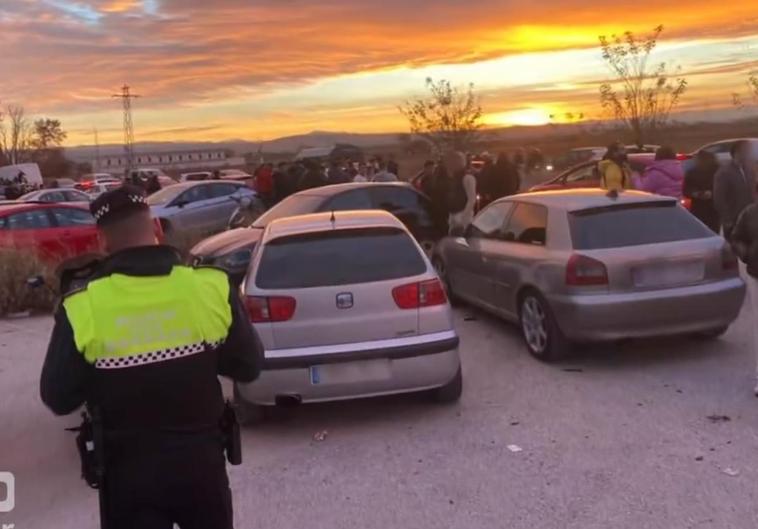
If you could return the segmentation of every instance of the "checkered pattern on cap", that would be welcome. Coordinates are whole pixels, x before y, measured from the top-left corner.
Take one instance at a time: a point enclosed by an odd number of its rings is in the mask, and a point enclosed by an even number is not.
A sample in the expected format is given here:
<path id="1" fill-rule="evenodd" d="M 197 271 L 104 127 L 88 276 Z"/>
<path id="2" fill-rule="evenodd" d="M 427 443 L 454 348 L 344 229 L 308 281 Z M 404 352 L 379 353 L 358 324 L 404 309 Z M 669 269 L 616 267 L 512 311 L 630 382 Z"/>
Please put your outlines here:
<path id="1" fill-rule="evenodd" d="M 127 368 L 179 359 L 203 352 L 207 350 L 216 350 L 224 341 L 217 342 L 202 342 L 174 347 L 160 350 L 152 351 L 136 355 L 121 357 L 107 357 L 96 360 L 95 367 L 99 369 L 116 369 Z"/>
<path id="2" fill-rule="evenodd" d="M 135 212 L 149 209 L 146 199 L 144 190 L 139 187 L 131 185 L 124 185 L 116 189 L 104 193 L 96 199 L 90 205 L 90 211 L 99 225 L 107 224 L 109 222 L 119 220 Z"/>

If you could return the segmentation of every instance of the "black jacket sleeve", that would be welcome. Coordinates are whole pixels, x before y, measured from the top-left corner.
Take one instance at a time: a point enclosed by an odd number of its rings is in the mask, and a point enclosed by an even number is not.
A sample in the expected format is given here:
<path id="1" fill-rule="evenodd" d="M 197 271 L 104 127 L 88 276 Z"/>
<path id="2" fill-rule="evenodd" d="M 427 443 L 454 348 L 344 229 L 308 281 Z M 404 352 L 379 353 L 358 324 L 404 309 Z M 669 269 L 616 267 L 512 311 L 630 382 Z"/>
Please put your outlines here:
<path id="1" fill-rule="evenodd" d="M 240 382 L 251 382 L 259 376 L 263 361 L 263 347 L 250 321 L 238 295 L 238 290 L 234 285 L 230 285 L 229 302 L 232 314 L 232 322 L 226 340 L 218 349 L 219 358 L 218 369 L 219 374 Z"/>
<path id="2" fill-rule="evenodd" d="M 40 393 L 42 401 L 57 415 L 64 415 L 73 412 L 85 402 L 90 378 L 94 368 L 86 362 L 83 355 L 78 351 L 74 339 L 73 330 L 63 307 L 61 305 L 55 313 L 55 324 L 49 344 L 41 375 L 40 386 Z"/>

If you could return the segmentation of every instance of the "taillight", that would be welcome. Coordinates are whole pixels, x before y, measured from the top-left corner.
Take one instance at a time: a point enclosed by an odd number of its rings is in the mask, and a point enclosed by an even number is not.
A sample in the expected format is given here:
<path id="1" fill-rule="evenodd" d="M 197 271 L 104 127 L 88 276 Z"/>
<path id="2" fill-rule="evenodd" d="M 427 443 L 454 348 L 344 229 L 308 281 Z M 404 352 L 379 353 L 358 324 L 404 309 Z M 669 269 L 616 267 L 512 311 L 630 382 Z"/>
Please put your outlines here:
<path id="1" fill-rule="evenodd" d="M 290 320 L 294 315 L 296 308 L 296 302 L 295 298 L 289 297 L 266 297 L 246 296 L 245 303 L 250 319 L 253 323 L 270 322 L 282 322 Z"/>
<path id="2" fill-rule="evenodd" d="M 689 209 L 690 211 L 692 206 L 692 202 L 690 198 L 685 197 L 681 199 L 680 198 L 680 203 L 683 207 L 689 211 Z"/>
<path id="3" fill-rule="evenodd" d="M 401 309 L 415 309 L 425 307 L 440 305 L 447 303 L 447 299 L 444 288 L 438 279 L 434 279 L 418 283 L 414 283 L 400 286 L 393 289 L 392 294 L 394 300 L 397 306 Z"/>
<path id="4" fill-rule="evenodd" d="M 729 243 L 725 243 L 722 248 L 721 254 L 722 258 L 722 269 L 725 271 L 732 271 L 738 269 L 738 259 Z"/>
<path id="5" fill-rule="evenodd" d="M 567 264 L 566 271 L 566 285 L 573 286 L 595 286 L 608 284 L 608 278 L 606 266 L 601 262 L 595 259 L 579 254 L 573 254 L 570 258 Z"/>
<path id="6" fill-rule="evenodd" d="M 680 153 L 676 155 L 676 159 L 679 161 L 685 161 L 690 159 L 693 157 L 689 154 Z"/>

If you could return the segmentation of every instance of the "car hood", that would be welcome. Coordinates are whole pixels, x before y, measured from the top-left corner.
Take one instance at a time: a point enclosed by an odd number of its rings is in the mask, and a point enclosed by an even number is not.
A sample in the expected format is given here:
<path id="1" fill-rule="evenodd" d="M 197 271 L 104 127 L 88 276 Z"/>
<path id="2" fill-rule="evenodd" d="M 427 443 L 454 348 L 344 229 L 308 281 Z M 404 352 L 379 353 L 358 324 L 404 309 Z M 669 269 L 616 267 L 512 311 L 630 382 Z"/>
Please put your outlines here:
<path id="1" fill-rule="evenodd" d="M 203 240 L 192 248 L 191 253 L 194 256 L 208 258 L 208 257 L 215 258 L 228 254 L 236 250 L 250 247 L 255 245 L 261 238 L 263 234 L 263 230 L 259 228 L 254 228 L 239 228 L 231 230 L 215 235 Z"/>

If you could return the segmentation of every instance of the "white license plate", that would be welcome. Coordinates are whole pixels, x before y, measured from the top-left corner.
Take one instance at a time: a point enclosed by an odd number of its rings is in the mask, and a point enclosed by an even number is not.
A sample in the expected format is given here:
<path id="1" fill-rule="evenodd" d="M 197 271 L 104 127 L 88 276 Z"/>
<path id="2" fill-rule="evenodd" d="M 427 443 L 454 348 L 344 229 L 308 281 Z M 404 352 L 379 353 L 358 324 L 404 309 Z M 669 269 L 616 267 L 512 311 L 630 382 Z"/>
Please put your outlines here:
<path id="1" fill-rule="evenodd" d="M 360 382 L 383 380 L 388 380 L 391 376 L 390 360 L 386 359 L 378 359 L 376 360 L 371 360 L 314 366 L 310 367 L 310 380 L 312 385 L 331 384 L 342 384 Z"/>
<path id="2" fill-rule="evenodd" d="M 700 281 L 704 278 L 705 268 L 703 261 L 690 261 L 692 262 L 668 263 L 662 263 L 638 267 L 633 270 L 633 277 L 635 286 L 640 287 L 661 287 L 688 284 L 696 283 Z"/>

